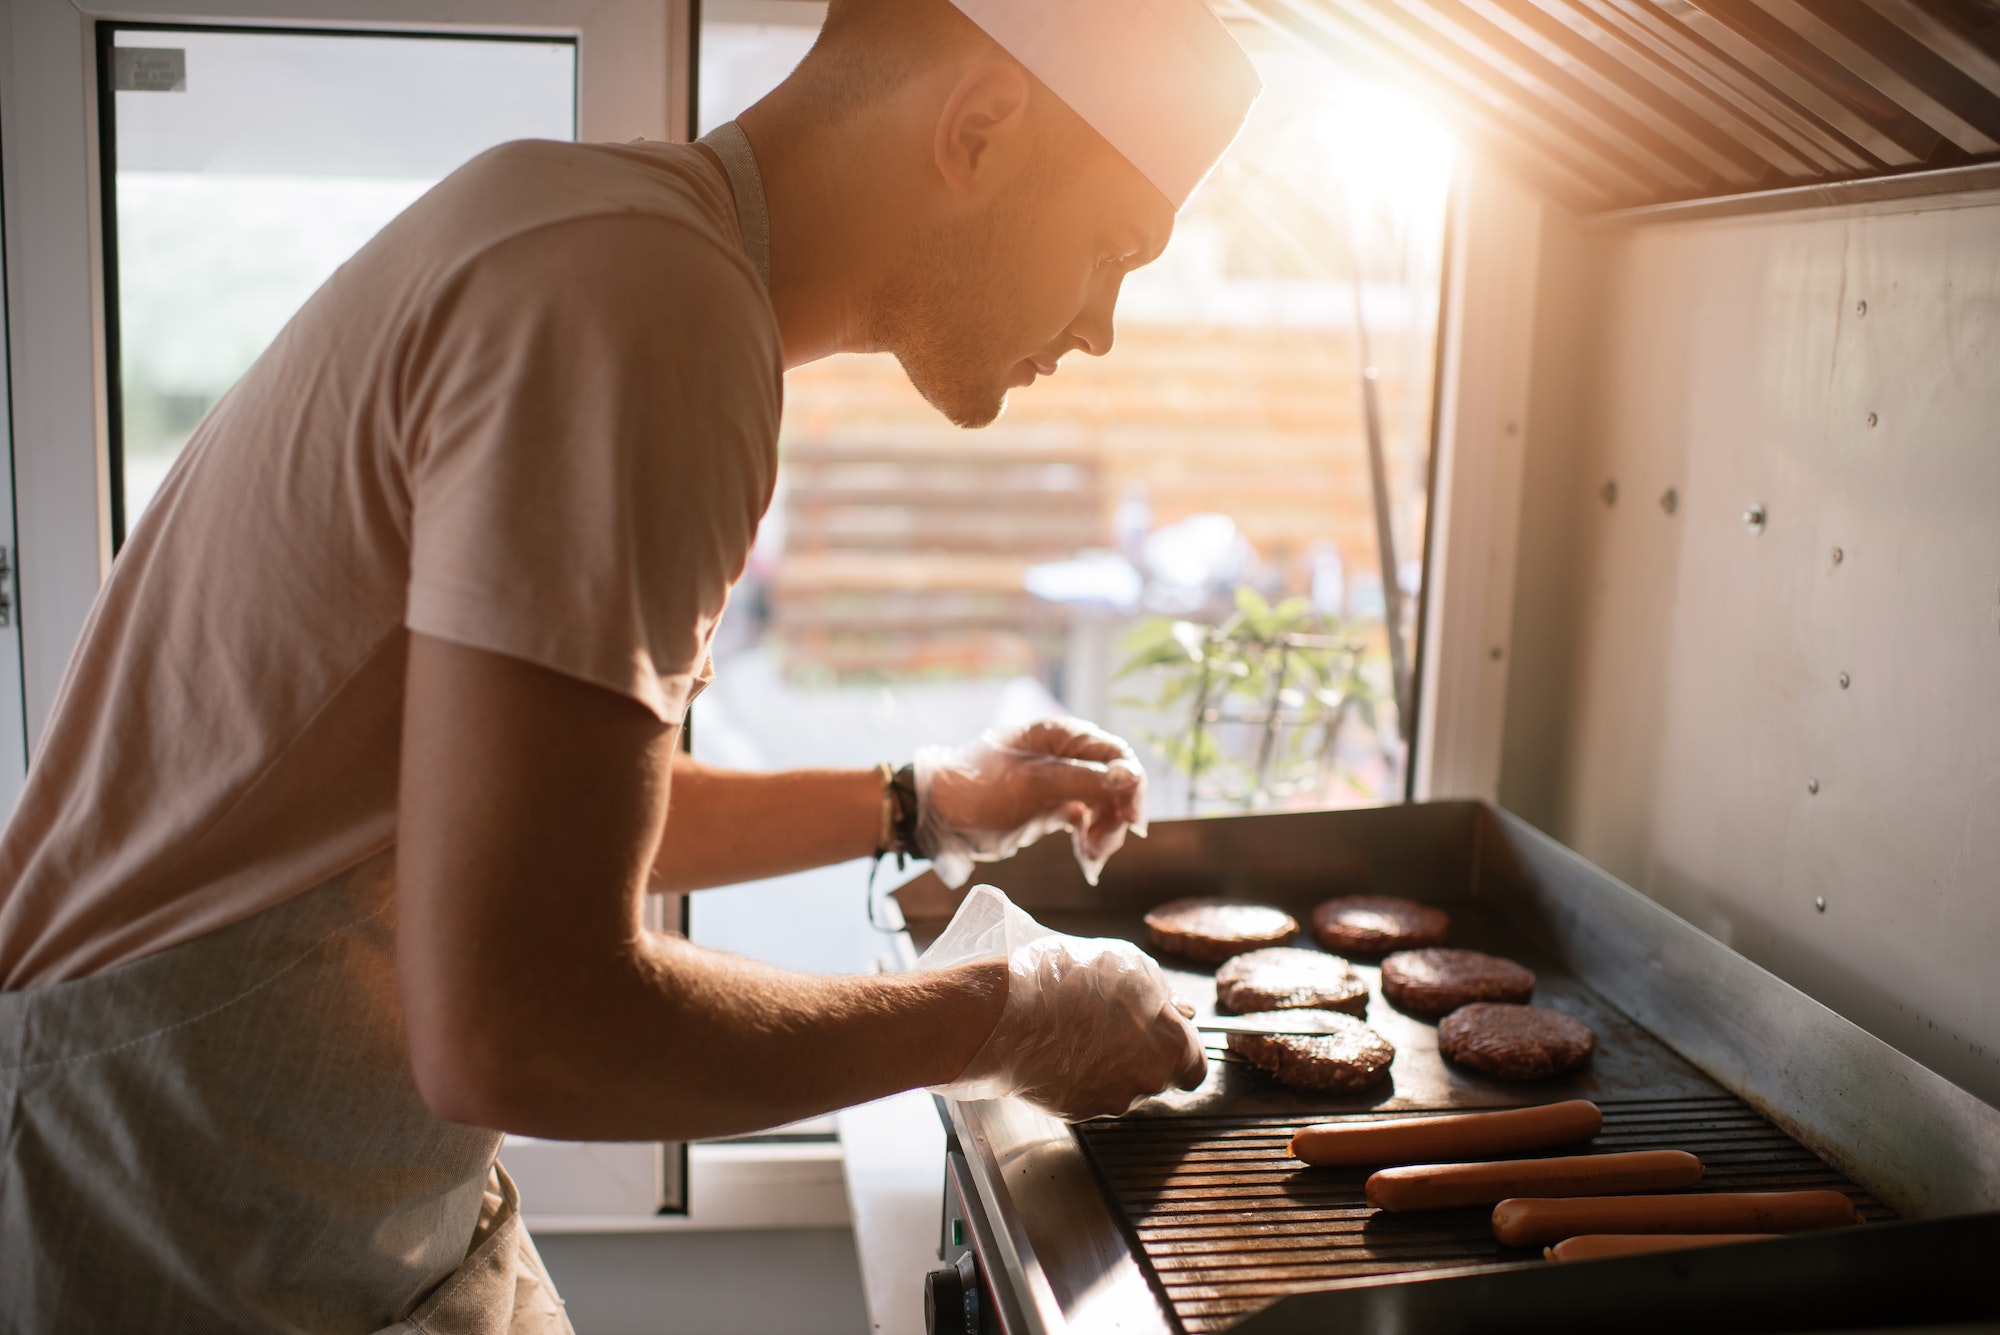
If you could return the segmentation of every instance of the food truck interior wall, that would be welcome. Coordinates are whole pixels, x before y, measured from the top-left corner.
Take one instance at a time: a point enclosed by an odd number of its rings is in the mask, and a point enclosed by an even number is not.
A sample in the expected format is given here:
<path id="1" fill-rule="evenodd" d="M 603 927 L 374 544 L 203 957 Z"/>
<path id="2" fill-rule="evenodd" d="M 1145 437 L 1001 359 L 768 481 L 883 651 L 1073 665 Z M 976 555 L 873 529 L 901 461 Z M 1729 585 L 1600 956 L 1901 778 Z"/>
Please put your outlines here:
<path id="1" fill-rule="evenodd" d="M 2000 191 L 1845 207 L 1607 225 L 1543 210 L 1499 801 L 1748 956 L 1988 1102 L 2000 1099 L 2000 551 Z"/>

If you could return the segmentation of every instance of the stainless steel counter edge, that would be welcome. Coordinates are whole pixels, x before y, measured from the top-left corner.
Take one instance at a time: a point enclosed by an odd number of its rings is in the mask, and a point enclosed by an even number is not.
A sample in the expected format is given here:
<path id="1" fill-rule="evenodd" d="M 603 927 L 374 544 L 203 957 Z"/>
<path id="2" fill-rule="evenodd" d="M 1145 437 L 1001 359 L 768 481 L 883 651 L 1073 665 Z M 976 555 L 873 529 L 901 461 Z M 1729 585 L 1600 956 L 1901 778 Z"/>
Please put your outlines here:
<path id="1" fill-rule="evenodd" d="M 1016 1099 L 969 1102 L 946 1099 L 945 1104 L 962 1153 L 989 1208 L 1003 1275 L 990 1277 L 995 1288 L 1008 1287 L 1020 1300 L 1029 1335 L 1111 1332 L 1133 1335 L 1175 1335 L 1070 1126 Z M 918 953 L 907 933 L 898 933 L 890 942 L 881 967 L 898 973 L 913 969 Z"/>
<path id="2" fill-rule="evenodd" d="M 1509 813 L 1492 808 L 1503 846 L 1484 849 L 1482 871 L 1498 883 L 1478 886 L 1477 894 L 1520 892 L 1540 908 L 1575 974 L 1593 990 L 1884 1202 L 1908 1216 L 1929 1217 L 2000 1209 L 2000 1112 L 1857 1026 Z M 1492 860 L 1509 852 L 1524 865 L 1514 870 Z"/>
<path id="3" fill-rule="evenodd" d="M 1019 1099 L 972 1102 L 946 1101 L 959 1141 L 983 1197 L 998 1207 L 990 1211 L 1006 1276 L 993 1278 L 996 1288 L 1005 1280 L 1022 1296 L 1033 1335 L 1063 1335 L 1067 1332 L 1119 1332 L 1123 1335 L 1173 1335 L 1161 1305 L 1110 1208 L 1071 1127 Z"/>

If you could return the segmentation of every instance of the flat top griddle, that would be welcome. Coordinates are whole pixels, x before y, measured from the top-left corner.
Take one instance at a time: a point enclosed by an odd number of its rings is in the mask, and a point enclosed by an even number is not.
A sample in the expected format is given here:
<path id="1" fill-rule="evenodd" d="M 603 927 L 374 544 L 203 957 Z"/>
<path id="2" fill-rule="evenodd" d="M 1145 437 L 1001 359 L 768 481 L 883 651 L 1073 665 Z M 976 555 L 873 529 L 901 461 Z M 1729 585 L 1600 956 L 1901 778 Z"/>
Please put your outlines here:
<path id="1" fill-rule="evenodd" d="M 1444 1064 L 1432 1021 L 1400 1012 L 1380 998 L 1378 968 L 1358 961 L 1372 988 L 1367 1021 L 1399 1048 L 1389 1083 L 1357 1096 L 1294 1093 L 1241 1063 L 1217 1061 L 1200 1089 L 1151 1099 L 1123 1118 L 1073 1127 L 1016 1099 L 944 1104 L 952 1135 L 994 1228 L 980 1265 L 1016 1300 L 1026 1335 L 1163 1335 L 1241 1326 L 1268 1335 L 1330 1330 L 1581 1332 L 1611 1328 L 1772 1332 L 1850 1328 L 1879 1308 L 1904 1321 L 1918 1292 L 1929 1315 L 2000 1313 L 2000 1296 L 1968 1277 L 2000 1236 L 2000 1111 L 1936 1076 L 1506 813 L 1478 803 L 1442 802 L 1354 810 L 1159 821 L 1088 886 L 1063 845 L 1048 839 L 979 874 L 1061 932 L 1138 938 L 1147 909 L 1176 897 L 1224 894 L 1280 905 L 1304 923 L 1322 899 L 1370 891 L 1442 904 L 1454 915 L 1451 943 L 1513 957 L 1538 972 L 1535 1000 L 1583 1019 L 1600 1040 L 1593 1064 L 1572 1078 L 1543 1083 L 1498 1082 Z M 1284 1156 L 1289 1133 L 1308 1122 L 1538 1104 L 1577 1096 L 1598 1102 L 1607 1124 L 1592 1150 L 1683 1147 L 1705 1159 L 1704 1191 L 1782 1186 L 1839 1188 L 1877 1225 L 1666 1255 L 1555 1266 L 1496 1245 L 1483 1211 L 1387 1218 L 1364 1205 L 1360 1173 L 1308 1168 Z M 915 946 L 939 932 L 960 899 L 927 874 L 896 890 Z M 1174 965 L 1184 998 L 1213 1010 L 1212 969 Z"/>
<path id="2" fill-rule="evenodd" d="M 1314 1168 L 1287 1157 L 1291 1133 L 1311 1123 L 1591 1099 L 1605 1111 L 1605 1129 L 1590 1145 L 1535 1155 L 1681 1148 L 1702 1158 L 1706 1171 L 1695 1192 L 1833 1188 L 1849 1194 L 1868 1222 L 1896 1218 L 1895 1213 L 1687 1063 L 1561 968 L 1489 905 L 1454 902 L 1452 943 L 1514 958 L 1537 971 L 1535 1002 L 1583 1019 L 1599 1037 L 1592 1063 L 1573 1077 L 1541 1082 L 1499 1082 L 1447 1064 L 1436 1049 L 1436 1021 L 1402 1012 L 1381 997 L 1378 964 L 1354 961 L 1371 986 L 1367 1021 L 1398 1048 L 1389 1078 L 1374 1090 L 1352 1095 L 1295 1093 L 1227 1053 L 1221 1036 L 1208 1036 L 1212 1071 L 1200 1089 L 1151 1099 L 1128 1117 L 1083 1123 L 1075 1131 L 1165 1306 L 1188 1335 L 1220 1330 L 1287 1294 L 1468 1266 L 1546 1266 L 1538 1251 L 1502 1247 L 1493 1237 L 1488 1209 L 1392 1214 L 1375 1210 L 1362 1197 L 1368 1169 Z M 1074 934 L 1145 940 L 1131 917 L 1090 911 L 1046 914 L 1047 925 Z M 1216 1014 L 1213 969 L 1161 956 L 1179 994 L 1204 1015 Z M 1304 932 L 1296 945 L 1316 949 Z"/>
<path id="3" fill-rule="evenodd" d="M 1283 1116 L 1343 1112 L 1389 1113 L 1534 1105 L 1570 1099 L 1667 1099 L 1714 1096 L 1721 1088 L 1580 982 L 1526 934 L 1510 928 L 1500 908 L 1465 899 L 1446 903 L 1453 916 L 1450 945 L 1497 954 L 1529 966 L 1537 975 L 1534 1003 L 1560 1010 L 1588 1024 L 1597 1035 L 1598 1047 L 1588 1067 L 1573 1076 L 1538 1082 L 1496 1081 L 1445 1063 L 1437 1048 L 1436 1020 L 1403 1012 L 1382 998 L 1379 962 L 1351 960 L 1371 988 L 1366 1021 L 1397 1048 L 1387 1080 L 1373 1089 L 1352 1095 L 1295 1093 L 1227 1055 L 1221 1035 L 1209 1035 L 1211 1077 L 1195 1092 L 1176 1091 L 1140 1106 L 1134 1117 L 1210 1114 Z M 1040 915 L 1045 925 L 1067 934 L 1128 939 L 1155 954 L 1181 998 L 1195 1005 L 1197 1017 L 1216 1016 L 1214 969 L 1152 951 L 1137 916 L 1113 912 L 1057 910 Z M 1283 894 L 1273 897 L 1304 922 L 1313 904 L 1287 903 Z M 1302 932 L 1294 947 L 1317 950 L 1308 930 Z"/>
<path id="4" fill-rule="evenodd" d="M 1487 1209 L 1392 1215 L 1367 1206 L 1361 1191 L 1368 1169 L 1311 1168 L 1284 1157 L 1290 1133 L 1314 1121 L 1355 1119 L 1345 1113 L 1339 1117 L 1219 1117 L 1091 1123 L 1077 1128 L 1083 1145 L 1128 1225 L 1159 1295 L 1188 1335 L 1220 1330 L 1287 1294 L 1380 1282 L 1421 1272 L 1476 1266 L 1547 1266 L 1537 1252 L 1502 1247 L 1494 1240 Z M 1604 1103 L 1605 1129 L 1589 1146 L 1557 1153 L 1684 1149 L 1700 1157 L 1708 1170 L 1695 1191 L 1834 1189 L 1849 1193 L 1869 1222 L 1895 1215 L 1732 1096 Z"/>

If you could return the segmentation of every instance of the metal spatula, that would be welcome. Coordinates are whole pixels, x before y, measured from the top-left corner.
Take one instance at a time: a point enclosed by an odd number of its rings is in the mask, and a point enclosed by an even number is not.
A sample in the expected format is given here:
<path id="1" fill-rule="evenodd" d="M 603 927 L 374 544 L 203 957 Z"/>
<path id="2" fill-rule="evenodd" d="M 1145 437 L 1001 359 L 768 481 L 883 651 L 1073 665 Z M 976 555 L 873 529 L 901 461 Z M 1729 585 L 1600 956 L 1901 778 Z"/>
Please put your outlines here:
<path id="1" fill-rule="evenodd" d="M 1343 1032 L 1340 1021 L 1330 1014 L 1310 1011 L 1280 1011 L 1230 1017 L 1202 1017 L 1192 1021 L 1198 1030 L 1205 1033 L 1269 1035 L 1325 1035 Z"/>

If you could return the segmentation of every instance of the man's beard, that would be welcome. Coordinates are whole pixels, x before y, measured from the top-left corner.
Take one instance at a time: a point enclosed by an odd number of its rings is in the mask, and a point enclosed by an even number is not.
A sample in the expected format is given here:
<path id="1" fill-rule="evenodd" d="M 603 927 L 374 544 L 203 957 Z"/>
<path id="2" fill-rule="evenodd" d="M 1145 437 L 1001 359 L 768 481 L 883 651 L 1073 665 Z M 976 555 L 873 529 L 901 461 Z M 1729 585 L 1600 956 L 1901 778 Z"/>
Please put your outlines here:
<path id="1" fill-rule="evenodd" d="M 1017 208 L 1000 202 L 982 214 L 942 226 L 915 241 L 908 264 L 877 291 L 863 315 L 863 333 L 870 344 L 893 352 L 916 390 L 952 423 L 963 428 L 982 428 L 997 419 L 1005 407 L 1009 376 L 1017 362 L 994 366 L 997 342 L 993 327 L 1011 307 L 1000 255 Z"/>

